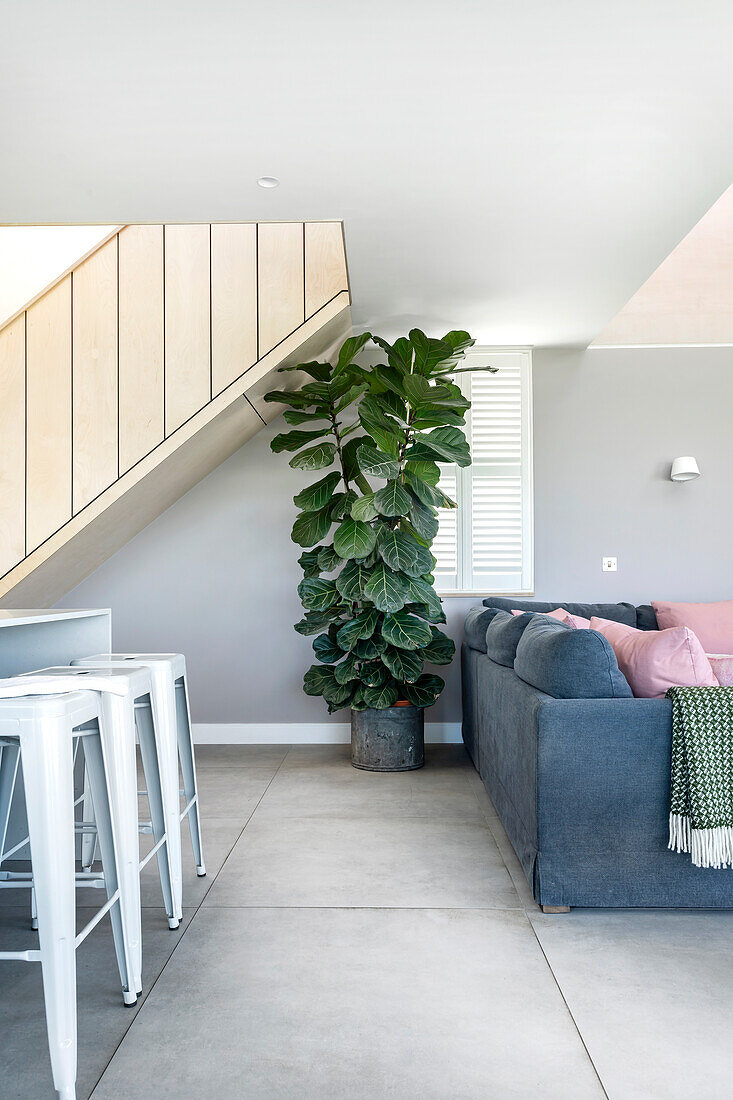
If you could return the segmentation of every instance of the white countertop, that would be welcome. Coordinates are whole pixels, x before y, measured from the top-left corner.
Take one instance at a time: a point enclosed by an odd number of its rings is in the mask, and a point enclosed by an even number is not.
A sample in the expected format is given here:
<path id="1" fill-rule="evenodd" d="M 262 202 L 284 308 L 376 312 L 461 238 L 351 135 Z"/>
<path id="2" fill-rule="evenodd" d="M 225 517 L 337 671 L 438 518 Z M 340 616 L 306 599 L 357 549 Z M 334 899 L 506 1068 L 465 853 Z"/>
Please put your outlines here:
<path id="1" fill-rule="evenodd" d="M 110 616 L 110 608 L 92 609 L 0 609 L 0 628 L 4 627 L 28 625 L 63 620 L 103 616 Z"/>

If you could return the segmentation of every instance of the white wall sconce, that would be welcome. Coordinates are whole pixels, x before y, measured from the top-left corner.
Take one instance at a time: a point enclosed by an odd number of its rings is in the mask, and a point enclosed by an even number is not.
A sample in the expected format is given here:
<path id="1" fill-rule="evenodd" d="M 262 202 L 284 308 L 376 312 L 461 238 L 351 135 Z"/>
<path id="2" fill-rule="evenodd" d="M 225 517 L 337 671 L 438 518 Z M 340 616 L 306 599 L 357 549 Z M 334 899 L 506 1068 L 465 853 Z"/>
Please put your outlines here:
<path id="1" fill-rule="evenodd" d="M 696 458 L 691 456 L 676 457 L 671 465 L 670 480 L 678 482 L 683 482 L 698 479 L 701 475 Z"/>

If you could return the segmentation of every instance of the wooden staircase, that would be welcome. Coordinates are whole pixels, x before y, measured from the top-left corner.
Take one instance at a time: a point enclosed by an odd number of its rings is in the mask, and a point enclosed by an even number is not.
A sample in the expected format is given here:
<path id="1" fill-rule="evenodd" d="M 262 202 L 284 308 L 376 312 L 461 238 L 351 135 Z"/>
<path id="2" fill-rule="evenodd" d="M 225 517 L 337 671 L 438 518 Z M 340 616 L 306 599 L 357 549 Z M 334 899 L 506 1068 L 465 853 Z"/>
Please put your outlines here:
<path id="1" fill-rule="evenodd" d="M 264 393 L 285 378 L 298 385 L 295 375 L 273 377 L 278 365 L 328 356 L 351 331 L 350 300 L 342 224 L 335 222 L 160 225 L 127 225 L 118 228 L 0 327 L 0 607 L 50 606 L 237 449 L 280 410 L 262 401 Z"/>

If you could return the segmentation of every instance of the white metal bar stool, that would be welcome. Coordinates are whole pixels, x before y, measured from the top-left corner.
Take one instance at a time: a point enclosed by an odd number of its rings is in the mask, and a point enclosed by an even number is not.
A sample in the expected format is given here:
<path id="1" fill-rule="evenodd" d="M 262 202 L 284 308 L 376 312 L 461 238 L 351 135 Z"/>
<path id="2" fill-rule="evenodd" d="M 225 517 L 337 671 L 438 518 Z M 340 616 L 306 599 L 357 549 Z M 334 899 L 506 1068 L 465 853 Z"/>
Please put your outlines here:
<path id="1" fill-rule="evenodd" d="M 125 851 L 123 888 L 129 898 L 129 907 L 139 922 L 140 902 L 140 873 L 155 854 L 157 860 L 163 898 L 170 929 L 179 928 L 183 910 L 176 903 L 173 885 L 175 869 L 168 839 L 163 777 L 170 768 L 170 761 L 165 759 L 162 750 L 165 746 L 155 732 L 161 724 L 150 671 L 147 666 L 126 662 L 123 667 L 106 667 L 98 670 L 81 666 L 57 666 L 27 674 L 23 677 L 70 677 L 85 683 L 91 677 L 96 683 L 124 691 L 123 699 L 111 692 L 102 702 L 110 711 L 107 724 L 116 737 L 124 737 L 126 744 L 126 766 L 133 769 L 127 781 L 134 791 L 134 832 L 128 834 L 132 848 Z M 137 780 L 135 760 L 135 731 L 137 727 L 151 819 L 149 824 L 141 826 L 138 820 L 137 803 Z M 91 811 L 89 821 L 83 813 L 82 834 L 82 867 L 93 880 L 92 864 L 97 835 L 94 815 Z M 153 832 L 153 848 L 141 860 L 137 832 L 141 828 Z M 94 806 L 94 799 L 89 787 L 89 776 L 85 771 L 85 810 Z M 142 967 L 142 940 L 138 938 L 140 944 L 138 975 L 141 983 Z M 180 863 L 180 825 L 174 830 L 177 837 Z"/>
<path id="2" fill-rule="evenodd" d="M 112 653 L 95 655 L 74 660 L 73 665 L 101 672 L 107 669 L 125 669 L 132 663 L 147 666 L 152 676 L 152 698 L 155 704 L 156 718 L 155 734 L 162 748 L 161 755 L 171 765 L 161 774 L 173 881 L 174 904 L 182 911 L 182 880 L 180 838 L 180 824 L 187 816 L 197 873 L 200 877 L 206 874 L 202 845 L 199 802 L 187 685 L 185 659 L 183 654 Z M 150 707 L 138 704 L 138 730 L 149 714 Z M 179 759 L 184 791 L 179 791 L 178 763 Z M 184 808 L 180 808 L 180 793 L 184 794 Z"/>
<path id="3" fill-rule="evenodd" d="M 133 957 L 135 945 L 128 941 L 119 865 L 120 842 L 130 819 L 119 820 L 115 806 L 126 798 L 129 810 L 130 789 L 124 790 L 124 777 L 109 753 L 110 738 L 105 735 L 104 696 L 94 690 L 70 690 L 68 679 L 48 678 L 33 680 L 20 677 L 0 682 L 0 793 L 11 793 L 21 761 L 29 835 L 11 850 L 5 850 L 10 805 L 4 797 L 0 814 L 0 863 L 30 842 L 32 873 L 2 872 L 2 887 L 35 887 L 37 905 L 39 949 L 0 952 L 0 959 L 41 962 L 49 1046 L 54 1084 L 61 1100 L 75 1100 L 77 1049 L 76 1002 L 76 949 L 108 911 L 111 919 L 118 966 L 125 1003 L 135 1003 L 137 991 Z M 82 931 L 76 932 L 75 887 L 74 754 L 80 738 L 83 742 L 85 759 L 95 803 L 107 901 Z M 95 678 L 89 678 L 89 687 L 95 688 Z"/>

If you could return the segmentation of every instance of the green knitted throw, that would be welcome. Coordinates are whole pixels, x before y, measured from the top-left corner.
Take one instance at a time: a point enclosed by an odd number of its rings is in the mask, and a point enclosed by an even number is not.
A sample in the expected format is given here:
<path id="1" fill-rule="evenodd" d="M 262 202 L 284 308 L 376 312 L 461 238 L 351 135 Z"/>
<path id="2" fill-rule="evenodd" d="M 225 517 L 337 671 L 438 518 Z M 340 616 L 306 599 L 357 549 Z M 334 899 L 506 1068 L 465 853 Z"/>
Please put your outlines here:
<path id="1" fill-rule="evenodd" d="M 733 867 L 733 687 L 673 687 L 666 692 L 672 703 L 672 732 L 670 826 L 669 849 L 690 853 L 694 866 L 718 868 Z"/>

